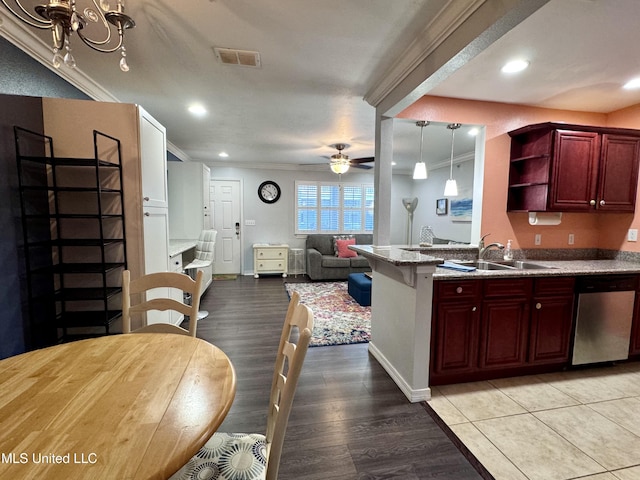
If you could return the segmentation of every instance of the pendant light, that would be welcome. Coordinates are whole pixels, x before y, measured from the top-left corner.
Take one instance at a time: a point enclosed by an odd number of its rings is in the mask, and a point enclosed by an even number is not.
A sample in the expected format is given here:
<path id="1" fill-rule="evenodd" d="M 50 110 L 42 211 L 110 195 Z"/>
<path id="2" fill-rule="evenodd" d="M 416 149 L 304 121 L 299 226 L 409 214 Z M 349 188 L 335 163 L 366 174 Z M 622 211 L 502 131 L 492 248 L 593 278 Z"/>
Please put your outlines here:
<path id="1" fill-rule="evenodd" d="M 421 130 L 420 153 L 418 161 L 415 165 L 413 175 L 413 179 L 427 179 L 427 170 L 426 165 L 422 158 L 423 146 L 423 131 L 425 126 L 429 125 L 430 122 L 426 121 L 417 121 L 415 126 L 420 126 Z"/>
<path id="2" fill-rule="evenodd" d="M 454 146 L 454 135 L 456 129 L 460 128 L 461 124 L 457 123 L 452 123 L 447 126 L 448 129 L 451 129 L 452 134 L 451 141 L 450 173 L 450 177 L 446 182 L 444 192 L 444 196 L 449 197 L 454 197 L 458 195 L 458 190 L 456 181 L 453 177 L 453 168 Z"/>

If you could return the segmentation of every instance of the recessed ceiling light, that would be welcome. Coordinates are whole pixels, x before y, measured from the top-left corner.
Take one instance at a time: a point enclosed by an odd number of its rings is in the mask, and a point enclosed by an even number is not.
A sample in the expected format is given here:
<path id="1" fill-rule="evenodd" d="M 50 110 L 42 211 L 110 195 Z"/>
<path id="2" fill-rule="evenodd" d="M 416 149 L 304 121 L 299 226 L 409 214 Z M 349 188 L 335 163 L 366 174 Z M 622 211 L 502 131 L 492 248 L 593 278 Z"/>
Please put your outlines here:
<path id="1" fill-rule="evenodd" d="M 504 73 L 516 73 L 525 70 L 529 66 L 530 62 L 526 60 L 518 59 L 520 60 L 514 60 L 507 63 L 500 69 Z"/>
<path id="2" fill-rule="evenodd" d="M 635 89 L 640 88 L 640 77 L 632 79 L 623 85 L 624 90 L 625 89 Z"/>
<path id="3" fill-rule="evenodd" d="M 221 152 L 217 155 L 222 158 L 226 158 L 229 157 L 229 154 L 225 152 Z"/>
<path id="4" fill-rule="evenodd" d="M 193 104 L 188 107 L 188 111 L 193 115 L 198 117 L 202 117 L 206 115 L 207 111 L 203 105 L 199 104 Z"/>

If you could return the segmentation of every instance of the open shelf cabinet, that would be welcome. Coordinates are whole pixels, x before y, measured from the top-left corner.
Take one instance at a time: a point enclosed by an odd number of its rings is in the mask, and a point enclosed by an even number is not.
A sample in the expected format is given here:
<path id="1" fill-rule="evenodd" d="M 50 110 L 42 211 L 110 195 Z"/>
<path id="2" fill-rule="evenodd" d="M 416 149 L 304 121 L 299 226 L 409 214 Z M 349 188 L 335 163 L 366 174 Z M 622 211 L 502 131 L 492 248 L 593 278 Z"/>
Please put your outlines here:
<path id="1" fill-rule="evenodd" d="M 57 339 L 62 342 L 84 337 L 110 334 L 112 325 L 121 315 L 121 283 L 122 271 L 127 268 L 121 145 L 118 139 L 97 131 L 93 131 L 94 158 L 61 158 L 54 155 L 53 138 L 15 126 L 14 130 L 22 219 L 23 241 L 28 299 L 28 310 L 31 320 L 47 318 L 47 325 L 56 330 Z"/>

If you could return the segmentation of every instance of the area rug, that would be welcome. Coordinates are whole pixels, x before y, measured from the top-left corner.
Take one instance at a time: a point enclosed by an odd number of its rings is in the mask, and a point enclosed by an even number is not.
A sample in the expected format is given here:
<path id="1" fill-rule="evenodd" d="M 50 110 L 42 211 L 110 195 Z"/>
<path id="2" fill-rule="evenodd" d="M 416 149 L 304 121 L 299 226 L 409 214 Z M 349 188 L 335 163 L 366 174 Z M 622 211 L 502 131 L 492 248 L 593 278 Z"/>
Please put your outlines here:
<path id="1" fill-rule="evenodd" d="M 301 302 L 310 307 L 314 315 L 314 326 L 310 346 L 324 346 L 363 343 L 369 342 L 370 338 L 371 314 L 371 308 L 359 305 L 349 294 L 347 290 L 347 282 L 318 282 L 316 283 L 285 283 L 285 288 L 289 296 L 295 289 L 300 294 Z"/>

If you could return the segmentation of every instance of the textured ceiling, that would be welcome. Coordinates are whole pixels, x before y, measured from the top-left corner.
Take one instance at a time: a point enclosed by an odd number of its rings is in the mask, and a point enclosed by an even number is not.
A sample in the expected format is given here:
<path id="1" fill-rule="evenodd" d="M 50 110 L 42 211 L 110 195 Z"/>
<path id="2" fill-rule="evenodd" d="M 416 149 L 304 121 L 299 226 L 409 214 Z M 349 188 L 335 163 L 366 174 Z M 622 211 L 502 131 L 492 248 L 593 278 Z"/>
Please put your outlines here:
<path id="1" fill-rule="evenodd" d="M 478 0 L 284 0 L 273 2 L 251 0 L 127 1 L 127 13 L 134 17 L 138 27 L 126 33 L 130 73 L 124 74 L 117 68 L 118 55 L 100 55 L 77 43 L 73 49 L 81 71 L 71 75 L 84 75 L 121 101 L 140 104 L 166 126 L 170 143 L 194 161 L 219 162 L 218 153 L 226 150 L 231 164 L 323 164 L 334 151 L 329 145 L 340 143 L 351 144 L 345 152 L 353 158 L 374 155 L 375 109 L 362 100 L 378 78 L 401 58 L 405 51 L 446 7 L 479 4 Z M 552 0 L 468 62 L 460 62 L 460 67 L 426 94 L 599 112 L 607 112 L 640 102 L 640 91 L 623 91 L 620 85 L 640 72 L 638 59 L 640 0 Z M 397 122 L 394 159 L 408 168 L 415 160 L 419 147 L 419 130 L 413 122 Z M 213 47 L 260 51 L 262 63 L 261 68 L 235 67 L 218 63 Z M 443 124 L 425 129 L 425 146 L 440 163 L 449 156 L 450 132 Z M 517 77 L 505 78 L 498 68 L 512 56 L 524 56 L 532 62 L 530 68 Z M 210 112 L 203 119 L 194 118 L 185 110 L 191 102 L 201 102 Z M 463 132 L 456 136 L 456 156 L 463 151 Z"/>

